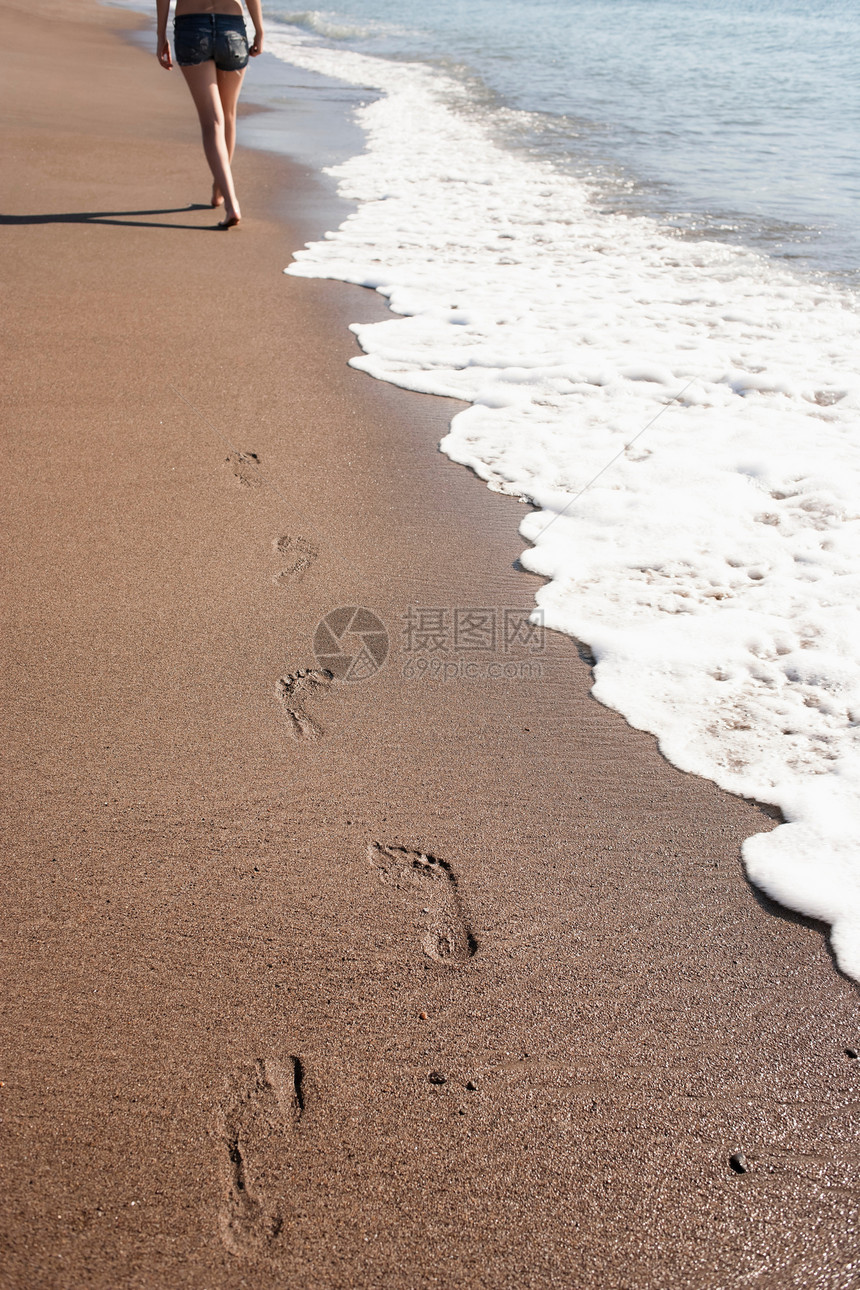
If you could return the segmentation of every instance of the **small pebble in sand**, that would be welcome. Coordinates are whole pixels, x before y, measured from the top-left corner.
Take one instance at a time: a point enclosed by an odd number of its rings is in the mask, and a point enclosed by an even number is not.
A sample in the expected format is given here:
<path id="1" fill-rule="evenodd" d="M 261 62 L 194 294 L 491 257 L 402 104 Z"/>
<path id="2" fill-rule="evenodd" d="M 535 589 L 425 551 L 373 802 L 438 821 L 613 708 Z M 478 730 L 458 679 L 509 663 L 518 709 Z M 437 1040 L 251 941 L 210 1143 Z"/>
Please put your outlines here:
<path id="1" fill-rule="evenodd" d="M 859 1054 L 857 1049 L 850 1047 L 846 1047 L 844 1051 L 845 1051 L 845 1055 L 851 1059 L 858 1059 Z"/>
<path id="2" fill-rule="evenodd" d="M 421 1011 L 418 1015 L 420 1020 L 428 1020 L 428 1015 L 426 1011 Z"/>
<path id="3" fill-rule="evenodd" d="M 748 1172 L 749 1166 L 746 1158 L 743 1152 L 736 1152 L 730 1157 L 729 1162 L 730 1167 L 735 1173 L 742 1174 Z"/>
<path id="4" fill-rule="evenodd" d="M 444 1085 L 447 1081 L 447 1077 L 441 1072 L 434 1070 L 428 1073 L 428 1081 L 436 1085 Z"/>

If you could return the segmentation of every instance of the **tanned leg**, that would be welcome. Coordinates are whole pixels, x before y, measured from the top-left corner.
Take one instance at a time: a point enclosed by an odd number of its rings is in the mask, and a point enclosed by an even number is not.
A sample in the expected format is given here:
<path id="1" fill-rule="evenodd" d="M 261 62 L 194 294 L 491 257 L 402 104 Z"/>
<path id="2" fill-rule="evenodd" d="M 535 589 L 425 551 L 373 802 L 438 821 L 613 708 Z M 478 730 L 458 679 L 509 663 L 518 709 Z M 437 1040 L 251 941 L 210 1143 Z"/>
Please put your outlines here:
<path id="1" fill-rule="evenodd" d="M 245 72 L 244 68 L 237 71 L 216 70 L 218 88 L 224 114 L 224 123 L 225 141 L 229 159 L 232 164 L 236 138 L 236 108 Z M 212 206 L 220 206 L 223 202 L 223 198 L 219 185 L 213 183 Z"/>
<path id="2" fill-rule="evenodd" d="M 225 132 L 225 115 L 219 90 L 218 77 L 226 74 L 216 72 L 214 61 L 210 60 L 203 63 L 181 68 L 196 106 L 200 122 L 204 150 L 218 193 L 223 196 L 225 207 L 225 223 L 238 223 L 241 214 L 234 187 Z"/>

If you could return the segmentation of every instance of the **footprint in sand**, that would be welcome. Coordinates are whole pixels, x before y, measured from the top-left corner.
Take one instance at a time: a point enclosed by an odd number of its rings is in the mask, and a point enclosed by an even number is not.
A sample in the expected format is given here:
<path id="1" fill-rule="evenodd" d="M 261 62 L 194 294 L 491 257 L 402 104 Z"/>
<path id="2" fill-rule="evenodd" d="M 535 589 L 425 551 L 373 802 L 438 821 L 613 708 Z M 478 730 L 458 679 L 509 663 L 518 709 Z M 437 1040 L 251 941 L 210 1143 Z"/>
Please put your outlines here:
<path id="1" fill-rule="evenodd" d="M 291 1056 L 284 1064 L 272 1058 L 260 1059 L 238 1069 L 229 1077 L 220 1115 L 219 1134 L 223 1147 L 224 1198 L 219 1215 L 219 1232 L 225 1247 L 236 1255 L 264 1254 L 282 1233 L 285 1221 L 280 1199 L 280 1178 L 286 1146 L 285 1137 L 296 1128 L 304 1110 L 301 1061 Z"/>
<path id="2" fill-rule="evenodd" d="M 260 487 L 263 481 L 259 469 L 261 462 L 257 453 L 237 451 L 232 453 L 225 459 L 240 485 L 248 487 Z"/>
<path id="3" fill-rule="evenodd" d="M 317 738 L 323 733 L 321 727 L 305 710 L 304 703 L 307 698 L 327 692 L 333 680 L 332 672 L 313 669 L 300 669 L 295 673 L 286 675 L 278 679 L 277 686 L 278 698 L 287 716 L 291 732 L 297 738 Z"/>
<path id="4" fill-rule="evenodd" d="M 476 953 L 478 945 L 467 920 L 459 894 L 457 880 L 448 863 L 430 855 L 400 847 L 371 842 L 368 851 L 370 864 L 377 871 L 381 884 L 406 896 L 420 909 L 424 922 L 421 944 L 425 954 L 437 963 L 453 967 L 463 965 Z"/>
<path id="5" fill-rule="evenodd" d="M 284 535 L 275 541 L 274 547 L 278 554 L 285 558 L 287 562 L 286 566 L 272 580 L 277 584 L 298 582 L 320 554 L 317 547 L 305 537 Z"/>

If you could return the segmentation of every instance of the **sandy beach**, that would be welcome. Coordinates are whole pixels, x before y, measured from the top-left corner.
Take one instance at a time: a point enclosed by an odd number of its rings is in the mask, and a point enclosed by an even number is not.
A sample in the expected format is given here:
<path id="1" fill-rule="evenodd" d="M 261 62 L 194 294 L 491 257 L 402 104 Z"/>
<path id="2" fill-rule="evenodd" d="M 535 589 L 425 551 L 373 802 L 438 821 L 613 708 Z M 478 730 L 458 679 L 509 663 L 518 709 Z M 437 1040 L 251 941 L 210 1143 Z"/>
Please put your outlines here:
<path id="1" fill-rule="evenodd" d="M 530 611 L 539 579 L 517 568 L 523 510 L 436 451 L 457 404 L 385 386 L 346 366 L 357 347 L 347 324 L 386 316 L 381 299 L 356 287 L 284 276 L 292 252 L 338 220 L 330 190 L 309 170 L 273 153 L 240 149 L 234 166 L 245 218 L 241 229 L 217 235 L 196 121 L 184 83 L 122 37 L 135 18 L 82 0 L 0 0 L 6 45 L 3 88 L 4 732 L 6 784 L 0 937 L 5 982 L 0 1043 L 0 1285 L 7 1287 L 539 1288 L 847 1288 L 858 1284 L 859 1024 L 857 987 L 836 970 L 822 928 L 771 905 L 744 880 L 740 843 L 768 825 L 764 810 L 670 767 L 653 741 L 591 699 L 588 654 L 562 635 L 506 641 L 505 627 Z M 316 626 L 342 606 L 367 608 L 388 635 L 385 661 L 372 621 L 365 679 L 329 679 Z M 476 652 L 466 633 L 468 612 L 495 637 Z M 435 632 L 435 669 L 415 666 Z"/>

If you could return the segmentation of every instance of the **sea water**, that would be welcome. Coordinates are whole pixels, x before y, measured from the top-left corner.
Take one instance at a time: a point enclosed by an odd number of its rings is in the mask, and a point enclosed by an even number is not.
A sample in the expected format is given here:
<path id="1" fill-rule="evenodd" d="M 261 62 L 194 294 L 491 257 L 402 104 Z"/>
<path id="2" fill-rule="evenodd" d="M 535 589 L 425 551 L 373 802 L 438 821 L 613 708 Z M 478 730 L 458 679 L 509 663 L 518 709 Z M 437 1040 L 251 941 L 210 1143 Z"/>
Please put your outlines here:
<path id="1" fill-rule="evenodd" d="M 336 11 L 300 10 L 284 0 L 268 0 L 266 16 L 284 18 L 324 46 L 436 67 L 468 87 L 471 110 L 480 112 L 491 136 L 587 179 L 610 209 L 659 215 L 689 237 L 709 237 L 757 246 L 802 268 L 821 269 L 860 282 L 860 139 L 860 32 L 856 0 L 468 0 L 341 0 Z"/>
<path id="2" fill-rule="evenodd" d="M 298 253 L 287 272 L 364 284 L 388 297 L 392 319 L 353 328 L 363 352 L 353 366 L 399 386 L 466 400 L 441 447 L 496 488 L 534 504 L 522 522 L 523 565 L 548 579 L 536 598 L 547 625 L 586 641 L 594 654 L 594 696 L 655 737 L 673 764 L 781 809 L 786 823 L 747 840 L 742 851 L 750 878 L 777 901 L 832 924 L 832 947 L 843 970 L 860 980 L 860 312 L 858 308 L 858 35 L 848 4 L 724 0 L 694 5 L 678 0 L 423 0 L 342 0 L 337 11 L 296 12 L 270 4 L 268 46 L 280 59 L 370 91 L 358 114 L 366 148 L 332 170 L 355 210 L 340 227 Z"/>

